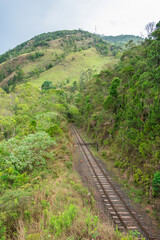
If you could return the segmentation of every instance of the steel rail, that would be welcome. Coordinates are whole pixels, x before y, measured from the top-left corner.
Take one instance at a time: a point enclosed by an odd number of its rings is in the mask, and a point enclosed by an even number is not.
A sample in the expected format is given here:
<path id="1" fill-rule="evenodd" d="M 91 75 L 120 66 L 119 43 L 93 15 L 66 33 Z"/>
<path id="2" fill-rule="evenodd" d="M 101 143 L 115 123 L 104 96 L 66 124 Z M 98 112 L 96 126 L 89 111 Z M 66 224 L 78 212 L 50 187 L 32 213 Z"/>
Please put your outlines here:
<path id="1" fill-rule="evenodd" d="M 130 216 L 132 216 L 132 217 L 137 224 L 139 228 L 145 234 L 149 240 L 158 239 L 154 236 L 151 236 L 146 229 L 146 227 L 144 227 L 139 219 L 133 214 L 132 210 L 128 207 L 126 203 L 123 199 L 119 192 L 117 190 L 114 185 L 110 180 L 105 172 L 100 165 L 97 160 L 94 156 L 90 150 L 87 145 L 85 147 L 94 160 L 98 167 L 101 171 L 111 186 L 112 188 L 127 210 Z M 86 153 L 86 151 L 83 146 L 85 145 L 83 140 L 76 127 L 74 126 L 72 126 L 73 132 L 75 133 L 76 137 L 80 144 L 82 150 L 90 165 L 94 174 L 96 177 L 98 181 L 98 182 L 110 203 L 110 204 L 114 210 L 121 222 L 125 229 L 127 229 L 128 228 L 126 224 L 120 215 L 112 202 L 112 201 L 108 195 L 108 194 L 104 188 L 94 168 L 94 167 L 91 162 Z M 79 139 L 80 137 L 80 141 Z"/>
<path id="2" fill-rule="evenodd" d="M 80 145 L 82 150 L 90 165 L 92 169 L 92 170 L 94 173 L 99 183 L 99 184 L 103 190 L 103 191 L 106 195 L 107 199 L 108 199 L 110 204 L 111 204 L 112 207 L 115 211 L 117 215 L 121 221 L 121 222 L 125 229 L 127 229 L 127 226 L 124 222 L 120 215 L 115 208 L 108 194 L 104 188 L 96 172 L 95 171 L 95 170 L 88 157 L 83 147 L 81 146 L 83 145 Z M 75 131 L 74 128 L 72 128 L 77 138 L 77 139 L 79 142 L 80 144 L 79 138 L 78 140 L 78 135 Z"/>

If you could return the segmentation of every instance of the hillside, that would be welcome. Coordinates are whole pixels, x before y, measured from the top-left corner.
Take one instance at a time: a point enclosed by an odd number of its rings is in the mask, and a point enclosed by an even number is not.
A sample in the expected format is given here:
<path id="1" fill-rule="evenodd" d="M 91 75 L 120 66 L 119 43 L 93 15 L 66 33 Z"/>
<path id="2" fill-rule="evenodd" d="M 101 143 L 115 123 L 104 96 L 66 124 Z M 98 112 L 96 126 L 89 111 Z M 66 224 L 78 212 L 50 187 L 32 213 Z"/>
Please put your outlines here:
<path id="1" fill-rule="evenodd" d="M 11 239 L 16 240 L 65 239 L 91 238 L 97 236 L 106 240 L 113 239 L 117 239 L 116 234 L 110 223 L 107 224 L 107 228 L 105 228 L 106 223 L 100 219 L 99 214 L 95 207 L 95 201 L 93 197 L 93 193 L 88 191 L 83 185 L 78 175 L 72 168 L 74 155 L 73 142 L 69 128 L 67 113 L 74 110 L 73 106 L 68 104 L 64 94 L 58 90 L 50 90 L 42 93 L 39 89 L 35 87 L 30 83 L 26 83 L 16 87 L 14 93 L 7 94 L 1 90 L 0 93 L 0 188 L 0 240 L 6 240 Z"/>
<path id="2" fill-rule="evenodd" d="M 29 41 L 18 46 L 14 49 L 9 51 L 0 57 L 1 64 L 0 67 L 0 87 L 1 87 L 8 92 L 14 88 L 17 83 L 31 81 L 36 87 L 41 87 L 44 81 L 50 81 L 54 84 L 68 82 L 78 81 L 81 75 L 88 70 L 93 74 L 98 73 L 108 64 L 113 64 L 117 62 L 117 59 L 113 58 L 112 50 L 110 44 L 93 34 L 78 30 L 80 31 L 62 31 L 45 34 L 42 34 L 34 38 Z M 122 50 L 117 48 L 116 48 L 117 54 Z"/>
<path id="3" fill-rule="evenodd" d="M 10 51 L 1 57 L 0 74 L 0 118 L 0 240 L 6 240 L 11 239 L 15 240 L 64 239 L 103 239 L 107 240 L 112 239 L 120 239 L 124 236 L 119 231 L 115 231 L 111 223 L 107 221 L 107 229 L 106 222 L 101 218 L 94 199 L 93 191 L 84 187 L 80 178 L 73 167 L 76 156 L 74 154 L 73 140 L 70 131 L 69 124 L 72 120 L 72 116 L 78 114 L 78 110 L 74 105 L 70 103 L 71 96 L 68 92 L 74 93 L 78 86 L 83 86 L 83 82 L 92 78 L 93 74 L 100 72 L 106 64 L 109 66 L 119 61 L 113 58 L 109 44 L 96 37 L 91 34 L 79 31 L 73 32 L 65 32 L 51 33 L 38 36 Z M 46 88 L 44 82 L 49 84 L 49 89 Z M 41 85 L 45 86 L 41 91 Z"/>
<path id="4" fill-rule="evenodd" d="M 75 103 L 79 110 L 80 117 L 77 121 L 78 125 L 81 121 L 81 125 L 95 141 L 97 141 L 101 147 L 101 154 L 105 159 L 106 164 L 110 166 L 112 170 L 118 168 L 118 179 L 122 179 L 130 194 L 137 202 L 146 204 L 152 202 L 152 214 L 156 213 L 157 219 L 160 219 L 160 202 L 159 202 L 160 188 L 160 107 L 160 23 L 158 23 L 155 30 L 147 39 L 139 45 L 133 46 L 123 53 L 119 62 L 112 68 L 106 69 L 86 83 L 83 89 L 78 92 L 75 98 Z M 134 186 L 138 187 L 137 194 Z"/>
<path id="5" fill-rule="evenodd" d="M 73 31 L 58 31 L 39 35 L 26 42 L 19 45 L 13 49 L 0 56 L 0 87 L 1 87 L 8 92 L 12 90 L 19 82 L 32 82 L 36 87 L 41 87 L 44 81 L 50 81 L 54 84 L 68 82 L 79 81 L 80 77 L 87 71 L 93 72 L 91 75 L 101 72 L 100 71 L 117 62 L 116 56 L 118 57 L 120 53 L 125 49 L 122 47 L 128 41 L 132 39 L 136 43 L 140 38 L 134 36 L 128 35 L 113 37 L 100 36 L 79 30 Z M 122 45 L 115 45 L 114 42 L 117 44 L 117 40 Z M 107 42 L 111 39 L 111 43 Z"/>

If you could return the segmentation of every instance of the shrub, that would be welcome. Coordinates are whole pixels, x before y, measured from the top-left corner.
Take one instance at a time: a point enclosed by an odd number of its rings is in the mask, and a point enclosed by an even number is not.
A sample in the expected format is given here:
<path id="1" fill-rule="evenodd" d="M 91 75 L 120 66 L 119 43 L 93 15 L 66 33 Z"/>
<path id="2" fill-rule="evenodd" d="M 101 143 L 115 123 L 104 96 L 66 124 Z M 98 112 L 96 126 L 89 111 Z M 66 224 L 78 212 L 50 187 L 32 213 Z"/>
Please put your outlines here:
<path id="1" fill-rule="evenodd" d="M 154 192 L 154 196 L 157 197 L 159 194 L 160 196 L 160 172 L 156 172 L 152 181 L 152 184 Z"/>
<path id="2" fill-rule="evenodd" d="M 48 90 L 53 88 L 53 85 L 51 81 L 44 81 L 44 82 L 41 87 L 43 91 Z"/>
<path id="3" fill-rule="evenodd" d="M 1 221 L 0 222 L 0 240 L 5 240 L 5 237 L 4 236 L 6 231 L 6 227 L 3 225 Z"/>
<path id="4" fill-rule="evenodd" d="M 30 54 L 27 58 L 30 60 L 35 61 L 35 59 L 39 58 L 45 55 L 44 54 L 43 52 L 36 52 L 32 54 Z"/>
<path id="5" fill-rule="evenodd" d="M 53 67 L 53 64 L 49 63 L 51 64 L 49 64 L 45 66 L 46 70 L 48 70 Z"/>
<path id="6" fill-rule="evenodd" d="M 62 134 L 62 130 L 60 128 L 57 124 L 53 124 L 49 129 L 48 128 L 46 132 L 49 134 L 50 137 L 54 137 L 56 135 L 61 135 Z"/>
<path id="7" fill-rule="evenodd" d="M 45 153 L 44 151 L 52 145 L 56 144 L 55 143 L 47 133 L 43 132 L 38 132 L 35 134 L 31 134 L 27 136 L 22 140 L 17 140 L 13 138 L 8 141 L 8 142 L 4 141 L 0 146 L 1 154 L 3 161 L 4 170 L 9 167 L 12 169 L 22 173 L 26 171 L 31 171 L 35 168 L 33 167 L 44 165 L 46 162 L 45 157 Z"/>
<path id="8" fill-rule="evenodd" d="M 62 133 L 62 131 L 59 126 L 61 121 L 63 121 L 63 117 L 57 112 L 49 112 L 41 114 L 40 114 L 36 116 L 37 130 L 41 131 L 45 131 L 46 132 L 52 137 L 54 137 L 56 135 L 61 135 Z"/>
<path id="9" fill-rule="evenodd" d="M 50 226 L 51 232 L 54 232 L 56 236 L 59 236 L 63 231 L 67 229 L 71 226 L 74 219 L 76 215 L 78 210 L 76 206 L 72 204 L 69 204 L 71 205 L 67 208 L 66 208 L 64 212 L 60 213 L 58 214 L 60 215 L 52 215 L 51 219 L 50 220 Z"/>

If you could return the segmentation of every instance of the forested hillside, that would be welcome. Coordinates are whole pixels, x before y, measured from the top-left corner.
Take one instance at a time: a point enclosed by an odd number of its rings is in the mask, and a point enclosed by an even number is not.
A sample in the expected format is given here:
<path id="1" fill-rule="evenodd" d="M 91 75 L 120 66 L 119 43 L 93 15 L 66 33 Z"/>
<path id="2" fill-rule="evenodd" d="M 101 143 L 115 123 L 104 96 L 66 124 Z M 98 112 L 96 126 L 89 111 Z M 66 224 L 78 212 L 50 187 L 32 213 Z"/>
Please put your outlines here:
<path id="1" fill-rule="evenodd" d="M 144 193 L 149 197 L 157 199 L 160 194 L 160 23 L 158 23 L 154 32 L 143 42 L 139 45 L 132 45 L 128 50 L 123 53 L 119 62 L 113 68 L 109 68 L 94 76 L 94 78 L 86 83 L 76 96 L 75 102 L 79 110 L 80 117 L 77 122 L 81 121 L 81 124 L 92 137 L 97 140 L 101 147 L 101 151 L 103 156 L 109 159 L 114 159 L 114 166 L 121 169 L 121 173 L 126 177 L 127 181 L 130 181 L 143 188 Z M 160 211 L 158 207 L 156 212 Z"/>

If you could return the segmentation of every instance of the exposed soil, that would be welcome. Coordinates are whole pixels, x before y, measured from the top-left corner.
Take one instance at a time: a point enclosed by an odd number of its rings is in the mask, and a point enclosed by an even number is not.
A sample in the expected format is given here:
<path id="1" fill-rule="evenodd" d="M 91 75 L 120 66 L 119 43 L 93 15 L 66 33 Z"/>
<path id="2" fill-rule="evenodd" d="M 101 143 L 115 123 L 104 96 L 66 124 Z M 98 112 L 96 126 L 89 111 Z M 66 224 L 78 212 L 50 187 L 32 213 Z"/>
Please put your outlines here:
<path id="1" fill-rule="evenodd" d="M 1 64 L 0 65 L 0 72 L 3 68 L 5 74 L 6 72 L 7 74 L 7 67 L 10 66 L 13 68 L 14 68 L 19 65 L 21 65 L 25 63 L 26 59 L 29 54 L 24 54 L 26 55 L 22 55 L 14 58 L 9 61 L 5 62 Z"/>
<path id="2" fill-rule="evenodd" d="M 27 56 L 30 54 L 24 54 L 26 55 L 22 55 L 12 59 L 9 61 L 5 62 L 1 64 L 0 65 L 0 71 L 3 71 L 6 76 L 6 78 L 0 83 L 0 87 L 4 86 L 15 74 L 15 72 L 10 73 L 9 74 L 7 69 L 9 68 L 9 67 L 14 70 L 15 70 L 16 67 L 20 65 L 22 65 L 26 62 L 27 58 Z"/>

